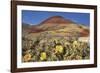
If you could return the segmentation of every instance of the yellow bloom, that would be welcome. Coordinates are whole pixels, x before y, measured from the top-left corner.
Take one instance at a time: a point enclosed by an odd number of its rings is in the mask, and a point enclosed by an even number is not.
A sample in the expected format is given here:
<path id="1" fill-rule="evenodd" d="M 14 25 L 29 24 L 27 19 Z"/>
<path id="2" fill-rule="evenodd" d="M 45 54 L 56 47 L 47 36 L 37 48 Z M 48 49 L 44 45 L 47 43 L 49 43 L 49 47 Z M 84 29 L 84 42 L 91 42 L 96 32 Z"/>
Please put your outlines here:
<path id="1" fill-rule="evenodd" d="M 73 45 L 77 45 L 79 43 L 77 41 L 73 41 Z"/>
<path id="2" fill-rule="evenodd" d="M 73 48 L 78 47 L 79 47 L 80 43 L 77 41 L 73 41 Z"/>
<path id="3" fill-rule="evenodd" d="M 59 53 L 57 52 L 62 53 L 63 51 L 63 46 L 59 45 L 57 45 L 55 49 L 56 53 Z"/>
<path id="4" fill-rule="evenodd" d="M 47 57 L 45 52 L 42 52 L 40 56 L 40 60 L 45 60 Z"/>
<path id="5" fill-rule="evenodd" d="M 24 61 L 27 62 L 31 59 L 31 53 L 30 55 L 29 53 L 24 56 Z"/>

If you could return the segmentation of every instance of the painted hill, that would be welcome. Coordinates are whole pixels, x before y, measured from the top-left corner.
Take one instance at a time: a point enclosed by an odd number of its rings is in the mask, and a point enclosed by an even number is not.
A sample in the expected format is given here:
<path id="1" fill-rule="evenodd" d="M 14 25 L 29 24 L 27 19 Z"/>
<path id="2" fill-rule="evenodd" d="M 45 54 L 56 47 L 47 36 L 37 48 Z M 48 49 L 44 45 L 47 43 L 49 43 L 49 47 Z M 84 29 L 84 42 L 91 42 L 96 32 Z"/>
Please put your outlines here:
<path id="1" fill-rule="evenodd" d="M 37 25 L 27 25 L 27 27 L 24 23 L 23 26 L 23 31 L 29 32 L 28 33 L 28 35 L 32 37 L 33 36 L 39 36 L 41 34 L 46 34 L 47 33 L 52 36 L 61 36 L 68 37 L 66 36 L 76 37 L 74 36 L 83 37 L 88 37 L 89 35 L 89 28 L 87 26 L 80 24 L 74 22 L 68 19 L 63 18 L 65 17 L 59 16 L 54 16 L 49 18 Z"/>
<path id="2" fill-rule="evenodd" d="M 74 23 L 74 22 L 68 19 L 63 18 L 65 17 L 59 16 L 55 16 L 51 17 L 40 23 L 41 24 L 51 24 L 49 25 L 56 24 L 67 24 Z"/>

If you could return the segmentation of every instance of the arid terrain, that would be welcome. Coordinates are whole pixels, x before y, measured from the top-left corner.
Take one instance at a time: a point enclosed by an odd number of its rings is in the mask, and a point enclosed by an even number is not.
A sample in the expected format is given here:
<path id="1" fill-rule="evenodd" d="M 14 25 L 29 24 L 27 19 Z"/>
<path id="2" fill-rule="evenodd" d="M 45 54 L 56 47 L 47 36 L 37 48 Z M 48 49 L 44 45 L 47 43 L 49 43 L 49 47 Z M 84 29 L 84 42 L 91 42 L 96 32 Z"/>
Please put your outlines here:
<path id="1" fill-rule="evenodd" d="M 65 17 L 59 16 L 54 16 L 52 17 L 51 17 L 40 23 L 41 24 L 32 25 L 24 23 L 22 23 L 22 58 L 23 56 L 22 61 L 25 62 L 33 62 L 50 61 L 56 61 L 67 60 L 65 61 L 70 60 L 80 60 L 89 59 L 90 54 L 89 39 L 89 27 L 85 26 L 86 25 L 76 23 L 68 19 L 63 18 Z"/>

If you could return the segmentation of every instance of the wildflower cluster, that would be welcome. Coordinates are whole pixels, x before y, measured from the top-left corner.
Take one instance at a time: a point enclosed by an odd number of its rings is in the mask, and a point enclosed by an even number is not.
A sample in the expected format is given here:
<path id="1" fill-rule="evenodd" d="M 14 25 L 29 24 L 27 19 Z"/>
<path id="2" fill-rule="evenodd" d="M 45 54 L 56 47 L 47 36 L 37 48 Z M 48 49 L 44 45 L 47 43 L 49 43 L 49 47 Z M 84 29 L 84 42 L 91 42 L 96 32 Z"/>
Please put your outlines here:
<path id="1" fill-rule="evenodd" d="M 28 46 L 28 49 L 26 45 L 26 48 L 24 44 L 24 46 L 22 50 L 23 50 L 22 53 L 22 58 L 23 62 L 34 62 L 49 61 L 58 61 L 67 60 L 65 61 L 70 60 L 80 60 L 89 59 L 90 55 L 90 50 L 89 43 L 87 42 L 78 41 L 77 39 L 68 39 L 70 40 L 63 38 L 51 37 L 53 38 L 38 38 L 34 40 L 31 40 L 32 43 L 30 44 L 29 42 L 26 44 L 31 46 Z M 25 43 L 26 41 L 24 40 L 23 42 Z"/>

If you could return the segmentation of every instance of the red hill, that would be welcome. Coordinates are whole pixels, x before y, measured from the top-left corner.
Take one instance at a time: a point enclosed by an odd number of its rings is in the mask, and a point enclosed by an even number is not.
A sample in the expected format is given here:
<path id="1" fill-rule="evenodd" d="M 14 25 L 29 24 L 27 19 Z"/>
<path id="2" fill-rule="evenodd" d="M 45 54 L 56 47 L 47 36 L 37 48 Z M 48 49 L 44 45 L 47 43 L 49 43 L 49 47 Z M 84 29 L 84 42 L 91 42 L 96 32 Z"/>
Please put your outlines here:
<path id="1" fill-rule="evenodd" d="M 40 25 L 45 24 L 52 24 L 50 25 L 54 24 L 52 25 L 57 24 L 69 24 L 74 23 L 74 22 L 68 19 L 63 18 L 65 17 L 59 16 L 53 16 L 40 23 Z"/>

